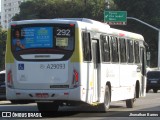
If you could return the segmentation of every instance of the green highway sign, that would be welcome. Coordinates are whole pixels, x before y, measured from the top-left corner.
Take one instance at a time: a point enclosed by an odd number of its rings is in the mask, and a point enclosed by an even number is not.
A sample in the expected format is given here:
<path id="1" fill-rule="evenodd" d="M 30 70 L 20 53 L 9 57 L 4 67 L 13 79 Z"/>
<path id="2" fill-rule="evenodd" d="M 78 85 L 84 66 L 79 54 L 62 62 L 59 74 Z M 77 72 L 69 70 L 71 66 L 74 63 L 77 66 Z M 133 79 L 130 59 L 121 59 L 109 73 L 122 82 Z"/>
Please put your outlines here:
<path id="1" fill-rule="evenodd" d="M 111 25 L 126 25 L 127 21 L 127 12 L 125 11 L 104 11 L 104 22 L 106 22 Z"/>

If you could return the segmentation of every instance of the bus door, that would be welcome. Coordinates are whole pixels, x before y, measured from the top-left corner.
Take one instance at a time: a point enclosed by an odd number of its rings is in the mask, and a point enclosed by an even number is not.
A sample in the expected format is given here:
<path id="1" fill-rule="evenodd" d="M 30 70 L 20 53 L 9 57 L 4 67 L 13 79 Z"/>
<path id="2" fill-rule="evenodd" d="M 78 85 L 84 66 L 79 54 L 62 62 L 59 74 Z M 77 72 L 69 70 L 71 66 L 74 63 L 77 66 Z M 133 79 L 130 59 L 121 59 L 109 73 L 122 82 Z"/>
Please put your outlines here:
<path id="1" fill-rule="evenodd" d="M 93 85 L 94 83 L 93 88 L 94 86 L 93 90 L 94 88 L 93 93 L 93 102 L 96 102 L 100 99 L 97 99 L 101 96 L 99 96 L 100 94 L 100 82 L 99 84 L 100 80 L 100 70 L 99 72 L 100 68 L 100 57 L 99 44 L 98 40 L 92 40 L 92 55 L 94 67 L 94 72 L 93 70 L 94 74 L 93 73 L 94 77 L 93 75 L 94 81 Z"/>
<path id="2" fill-rule="evenodd" d="M 145 96 L 146 94 L 146 59 L 145 55 L 146 57 L 145 50 L 142 46 L 140 49 L 140 53 L 141 65 L 142 65 L 141 68 L 141 76 L 142 74 L 141 79 L 141 87 L 140 85 L 141 89 L 141 94 L 140 92 L 141 96 Z"/>

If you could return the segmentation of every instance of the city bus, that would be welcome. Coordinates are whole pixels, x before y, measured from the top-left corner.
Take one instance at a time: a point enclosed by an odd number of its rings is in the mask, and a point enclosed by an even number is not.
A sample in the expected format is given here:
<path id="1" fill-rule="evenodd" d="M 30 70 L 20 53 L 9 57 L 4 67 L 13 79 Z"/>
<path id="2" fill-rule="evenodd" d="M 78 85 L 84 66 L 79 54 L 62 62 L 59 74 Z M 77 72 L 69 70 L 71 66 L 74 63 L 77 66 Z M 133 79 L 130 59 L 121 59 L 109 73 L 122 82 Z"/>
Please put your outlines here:
<path id="1" fill-rule="evenodd" d="M 6 98 L 12 102 L 20 103 L 23 101 L 34 101 L 37 105 L 39 111 L 58 111 L 60 105 L 79 105 L 84 104 L 97 106 L 98 110 L 106 111 L 110 108 L 110 103 L 114 101 L 125 101 L 126 106 L 129 108 L 133 108 L 135 99 L 146 95 L 146 51 L 144 39 L 142 35 L 112 28 L 108 24 L 85 18 L 59 18 L 55 19 L 32 20 L 14 21 L 9 24 L 6 51 Z"/>

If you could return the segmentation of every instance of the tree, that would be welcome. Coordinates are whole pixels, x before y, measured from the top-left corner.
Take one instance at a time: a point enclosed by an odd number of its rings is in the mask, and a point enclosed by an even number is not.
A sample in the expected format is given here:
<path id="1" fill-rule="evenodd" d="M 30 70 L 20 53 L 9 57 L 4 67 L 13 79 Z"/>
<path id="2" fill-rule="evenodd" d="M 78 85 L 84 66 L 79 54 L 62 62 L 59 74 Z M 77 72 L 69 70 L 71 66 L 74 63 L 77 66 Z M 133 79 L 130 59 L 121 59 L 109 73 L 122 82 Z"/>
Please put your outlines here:
<path id="1" fill-rule="evenodd" d="M 160 0 L 124 0 L 114 0 L 114 2 L 116 5 L 117 6 L 116 9 L 119 10 L 127 11 L 128 16 L 137 18 L 154 26 L 158 28 L 160 28 Z M 136 21 L 130 20 L 127 21 L 127 26 L 114 26 L 114 27 L 123 29 L 142 34 L 144 36 L 145 40 L 148 44 L 150 49 L 151 55 L 151 67 L 155 67 L 157 66 L 157 62 L 158 44 L 158 32 Z"/>
<path id="2" fill-rule="evenodd" d="M 146 22 L 152 24 L 152 25 L 158 27 L 159 29 L 160 25 L 160 0 L 128 0 L 130 1 L 122 0 L 114 0 L 114 3 L 117 5 L 117 9 L 122 10 L 126 10 L 128 15 L 128 16 L 132 16 L 133 17 L 138 18 L 145 21 Z"/>
<path id="3" fill-rule="evenodd" d="M 5 31 L 0 28 L 0 70 L 3 70 L 5 66 L 5 53 L 4 55 L 5 51 L 6 43 L 7 35 L 7 31 Z"/>
<path id="4" fill-rule="evenodd" d="M 64 0 L 32 0 L 34 1 L 29 1 L 23 2 L 20 6 L 20 13 L 15 15 L 12 19 L 14 20 L 18 20 L 37 19 L 44 19 L 61 18 L 65 18 L 63 17 L 70 18 L 74 18 L 78 17 L 89 18 L 97 20 L 103 21 L 103 12 L 105 8 L 105 1 L 103 0 Z"/>

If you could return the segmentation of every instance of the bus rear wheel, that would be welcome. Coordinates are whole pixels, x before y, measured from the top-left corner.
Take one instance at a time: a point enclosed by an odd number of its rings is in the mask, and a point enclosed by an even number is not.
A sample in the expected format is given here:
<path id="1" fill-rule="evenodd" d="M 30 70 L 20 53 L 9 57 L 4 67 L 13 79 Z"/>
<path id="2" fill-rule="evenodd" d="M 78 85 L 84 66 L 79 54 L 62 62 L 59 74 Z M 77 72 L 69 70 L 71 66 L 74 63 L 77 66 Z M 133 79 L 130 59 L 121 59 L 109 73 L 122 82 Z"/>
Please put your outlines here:
<path id="1" fill-rule="evenodd" d="M 126 104 L 127 108 L 133 108 L 134 104 L 134 99 L 128 99 L 127 101 L 126 99 Z"/>
<path id="2" fill-rule="evenodd" d="M 126 107 L 129 108 L 133 108 L 134 107 L 134 103 L 136 99 L 136 90 L 135 88 L 134 97 L 134 98 L 126 100 Z"/>
<path id="3" fill-rule="evenodd" d="M 153 89 L 153 92 L 156 93 L 158 92 L 158 89 Z"/>
<path id="4" fill-rule="evenodd" d="M 44 114 L 45 112 L 45 114 L 49 114 L 53 112 L 57 112 L 59 107 L 59 104 L 55 102 L 50 103 L 46 103 L 41 102 L 37 103 L 37 105 L 39 112 L 40 112 Z"/>

